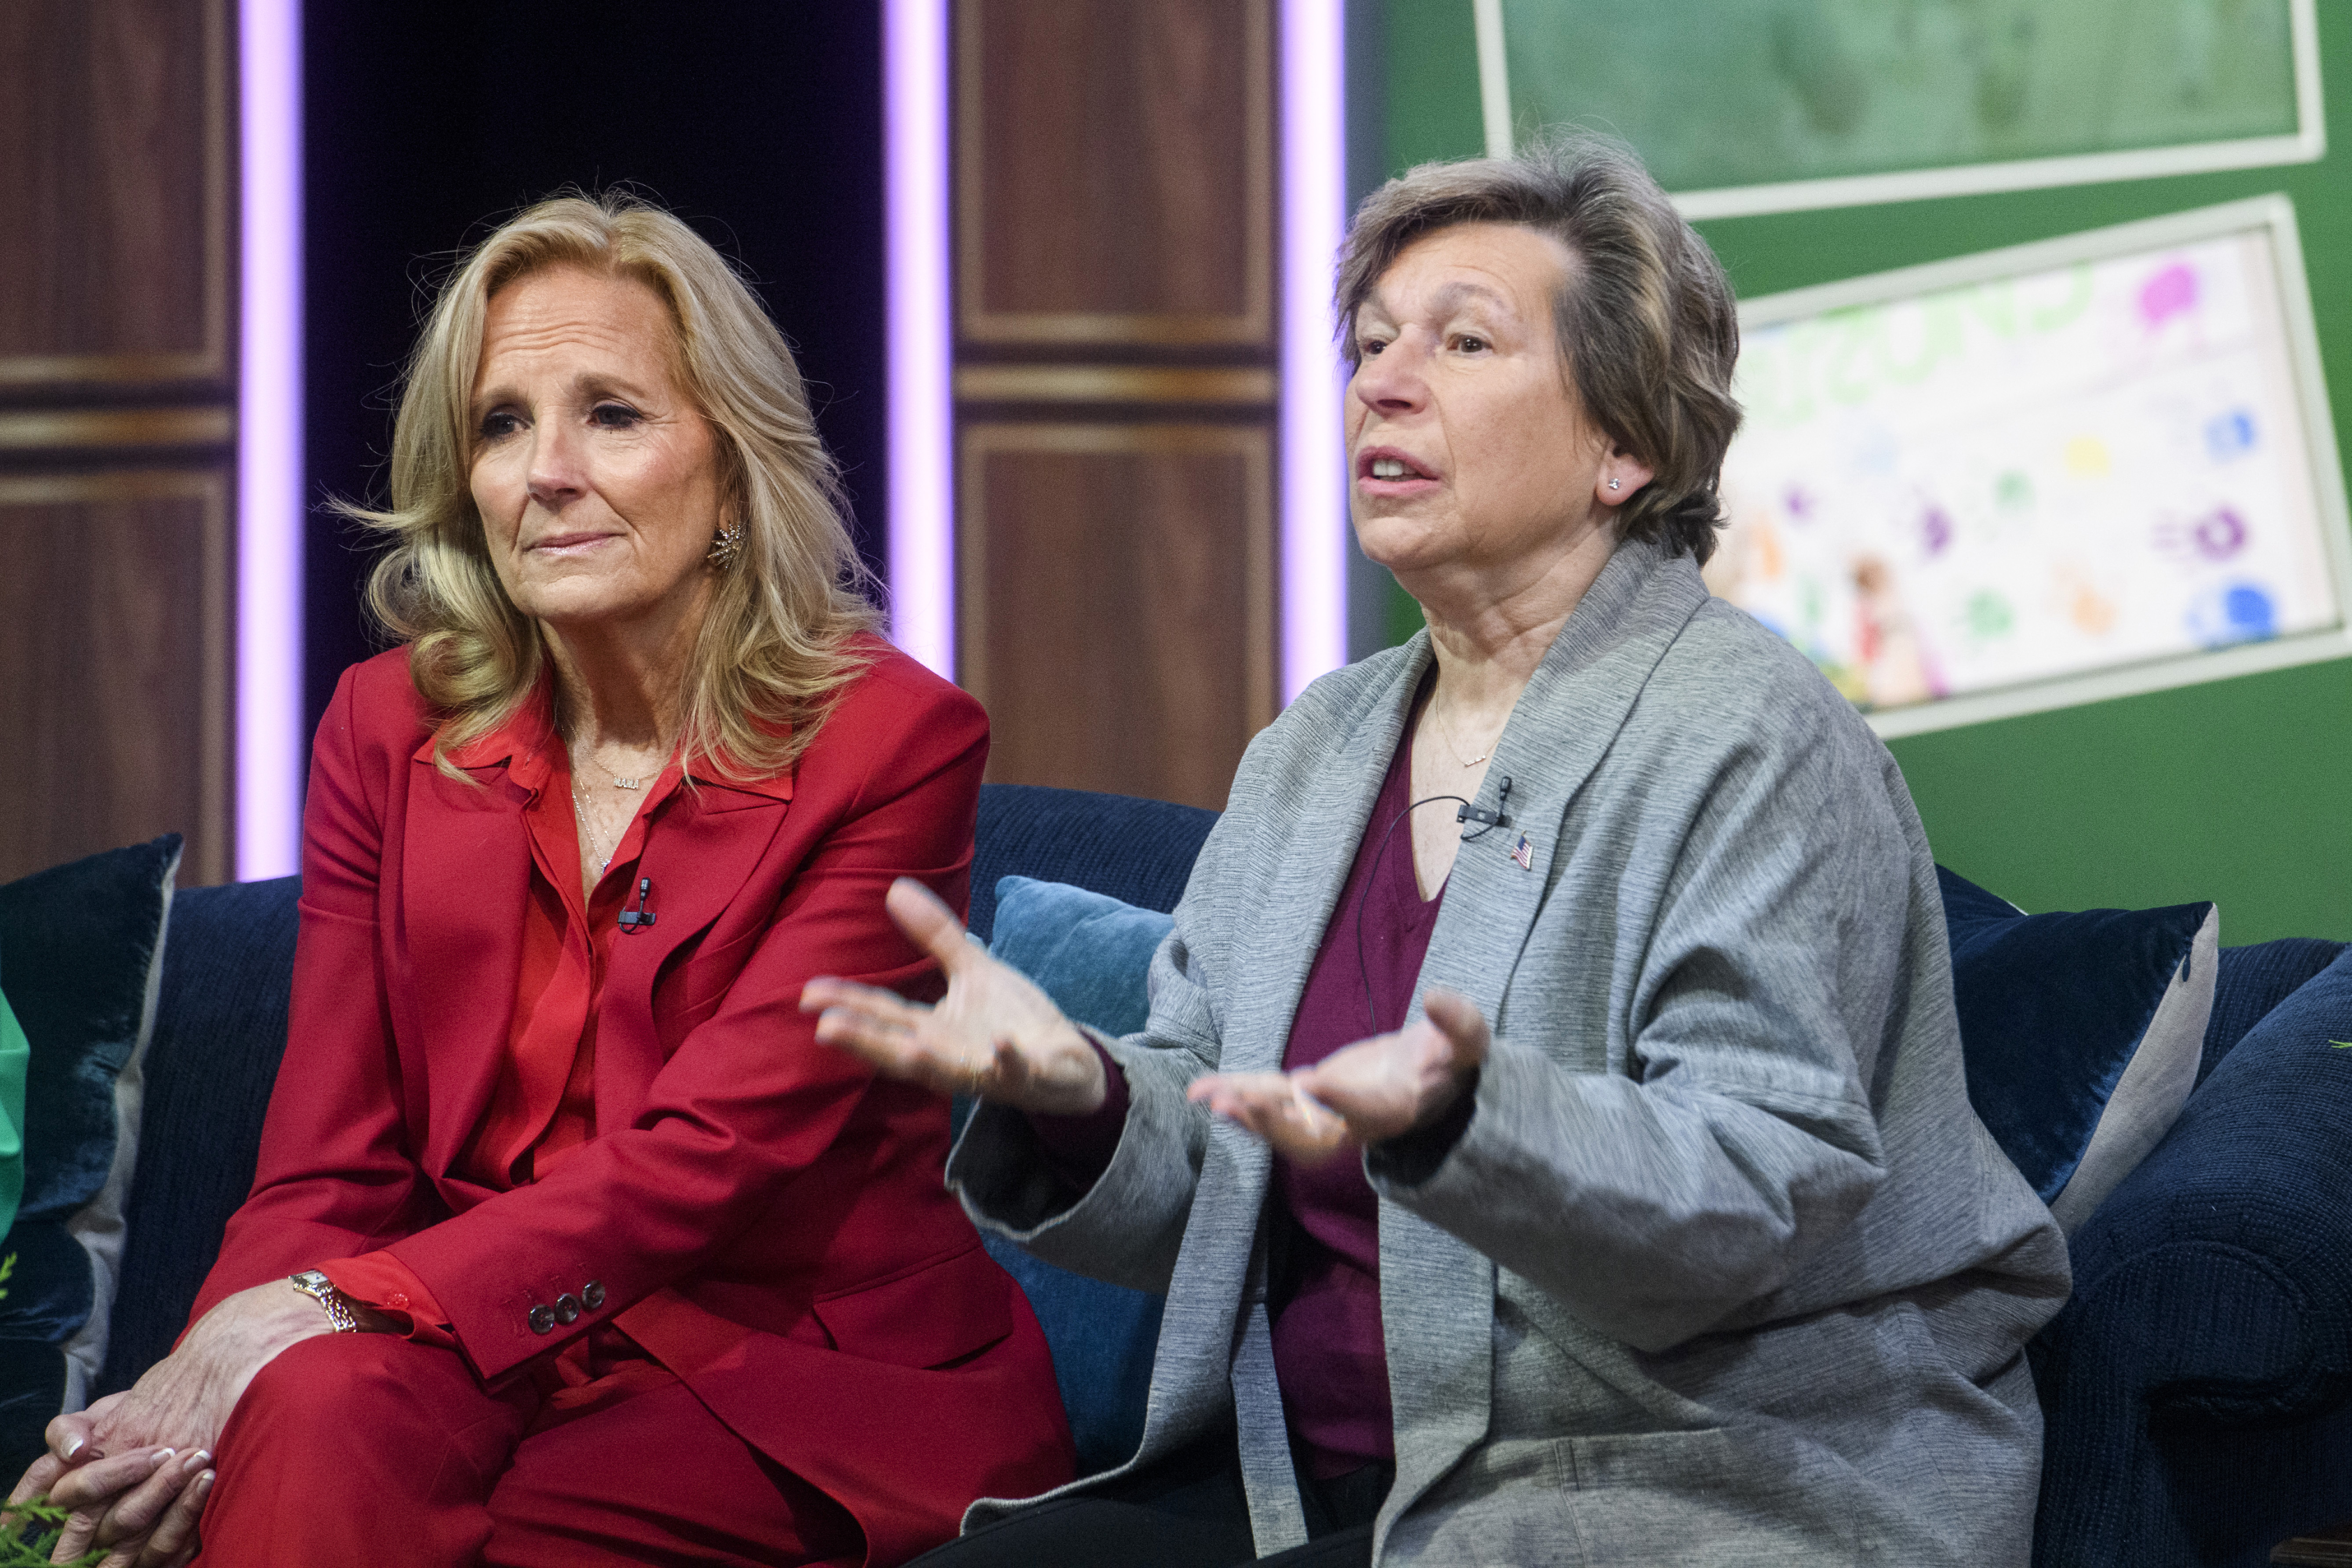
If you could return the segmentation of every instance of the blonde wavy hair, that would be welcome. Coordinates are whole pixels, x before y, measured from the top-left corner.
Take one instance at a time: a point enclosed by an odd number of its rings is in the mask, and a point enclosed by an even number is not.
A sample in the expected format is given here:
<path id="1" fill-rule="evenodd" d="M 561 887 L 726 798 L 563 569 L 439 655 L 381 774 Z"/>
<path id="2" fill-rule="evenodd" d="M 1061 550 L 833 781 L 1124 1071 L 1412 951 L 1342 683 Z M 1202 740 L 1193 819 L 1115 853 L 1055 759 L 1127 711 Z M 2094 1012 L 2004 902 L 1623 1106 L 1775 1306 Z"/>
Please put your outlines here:
<path id="1" fill-rule="evenodd" d="M 541 626 L 517 607 L 498 579 L 468 479 L 477 437 L 467 414 L 491 296 L 520 277 L 567 265 L 643 281 L 666 303 L 676 330 L 675 373 L 717 437 L 723 512 L 741 528 L 736 562 L 720 572 L 683 680 L 679 757 L 688 770 L 723 775 L 728 764 L 761 775 L 789 768 L 814 738 L 830 700 L 865 663 L 847 644 L 879 621 L 866 595 L 871 581 L 854 549 L 835 465 L 816 431 L 802 377 L 783 336 L 719 252 L 673 215 L 630 193 L 555 195 L 510 218 L 469 253 L 442 286 L 406 372 L 394 429 L 387 510 L 341 504 L 339 510 L 394 541 L 371 574 L 366 598 L 376 617 L 408 647 L 412 680 L 436 715 L 435 755 L 444 772 L 457 773 L 448 755 L 505 723 L 533 689 L 548 658 Z"/>

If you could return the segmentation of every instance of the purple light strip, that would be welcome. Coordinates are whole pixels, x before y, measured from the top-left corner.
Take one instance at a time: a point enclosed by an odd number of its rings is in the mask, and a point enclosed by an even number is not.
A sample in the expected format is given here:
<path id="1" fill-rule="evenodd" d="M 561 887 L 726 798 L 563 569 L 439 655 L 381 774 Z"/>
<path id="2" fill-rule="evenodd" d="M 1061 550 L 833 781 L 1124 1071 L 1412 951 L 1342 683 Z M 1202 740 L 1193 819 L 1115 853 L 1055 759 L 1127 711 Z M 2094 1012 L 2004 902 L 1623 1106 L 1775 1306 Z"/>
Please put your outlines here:
<path id="1" fill-rule="evenodd" d="M 1346 552 L 1349 545 L 1342 413 L 1345 383 L 1332 339 L 1330 308 L 1334 262 L 1346 227 L 1344 68 L 1346 40 L 1343 0 L 1284 0 L 1280 15 L 1282 191 L 1280 476 L 1281 509 L 1282 693 L 1286 703 L 1317 677 L 1347 662 Z"/>
<path id="2" fill-rule="evenodd" d="M 954 538 L 950 265 L 947 0 L 885 0 L 883 23 L 887 324 L 888 514 L 887 573 L 893 638 L 908 654 L 950 679 L 955 667 Z"/>
<path id="3" fill-rule="evenodd" d="M 238 399 L 236 728 L 236 869 L 239 880 L 278 877 L 299 869 L 302 784 L 302 541 L 304 475 L 302 368 L 301 0 L 240 0 L 238 30 L 241 174 L 241 277 Z"/>

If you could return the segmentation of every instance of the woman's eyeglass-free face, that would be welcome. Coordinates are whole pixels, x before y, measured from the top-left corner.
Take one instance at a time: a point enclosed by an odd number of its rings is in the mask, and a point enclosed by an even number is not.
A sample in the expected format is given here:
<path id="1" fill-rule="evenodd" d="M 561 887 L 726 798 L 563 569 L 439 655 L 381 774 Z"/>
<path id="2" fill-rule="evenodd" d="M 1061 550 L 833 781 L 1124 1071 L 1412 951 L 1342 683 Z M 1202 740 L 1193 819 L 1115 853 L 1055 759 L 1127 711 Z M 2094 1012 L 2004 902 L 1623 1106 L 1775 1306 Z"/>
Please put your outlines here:
<path id="1" fill-rule="evenodd" d="M 679 614 L 708 588 L 702 563 L 719 521 L 722 488 L 716 435 L 675 376 L 676 331 L 664 301 L 643 281 L 561 265 L 519 278 L 490 297 L 470 410 L 474 442 L 469 481 L 500 582 L 522 612 L 562 627 Z"/>
<path id="2" fill-rule="evenodd" d="M 1352 510 L 1360 538 L 1369 556 L 1403 575 L 1448 566 L 1504 563 L 1555 547 L 1605 506 L 1622 502 L 1649 474 L 1619 455 L 1583 416 L 1559 354 L 1551 307 L 1574 259 L 1558 238 L 1513 224 L 1474 223 L 1440 229 L 1408 245 L 1381 277 L 1353 324 L 1358 362 L 1347 405 Z M 1621 489 L 1606 491 L 1608 477 L 1620 477 Z"/>

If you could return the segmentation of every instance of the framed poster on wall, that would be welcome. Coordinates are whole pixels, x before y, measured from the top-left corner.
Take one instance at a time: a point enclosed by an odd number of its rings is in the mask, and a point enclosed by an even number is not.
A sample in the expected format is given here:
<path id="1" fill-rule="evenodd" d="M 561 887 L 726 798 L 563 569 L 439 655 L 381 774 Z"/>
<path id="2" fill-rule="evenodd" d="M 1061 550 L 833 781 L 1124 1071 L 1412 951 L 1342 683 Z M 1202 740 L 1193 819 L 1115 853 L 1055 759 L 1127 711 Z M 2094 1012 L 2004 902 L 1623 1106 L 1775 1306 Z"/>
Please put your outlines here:
<path id="1" fill-rule="evenodd" d="M 1474 0 L 1482 112 L 1490 155 L 1544 127 L 1571 123 L 1623 135 L 1693 219 L 2099 182 L 2315 161 L 2326 152 L 2315 0 L 1688 0 L 1670 6 L 1622 5 L 1616 0 Z"/>
<path id="2" fill-rule="evenodd" d="M 2291 203 L 2275 195 L 1744 301 L 1736 392 L 1747 414 L 1723 468 L 1727 528 L 1707 574 L 1713 591 L 1748 610 L 1810 656 L 1891 737 L 2352 654 L 2352 533 Z"/>

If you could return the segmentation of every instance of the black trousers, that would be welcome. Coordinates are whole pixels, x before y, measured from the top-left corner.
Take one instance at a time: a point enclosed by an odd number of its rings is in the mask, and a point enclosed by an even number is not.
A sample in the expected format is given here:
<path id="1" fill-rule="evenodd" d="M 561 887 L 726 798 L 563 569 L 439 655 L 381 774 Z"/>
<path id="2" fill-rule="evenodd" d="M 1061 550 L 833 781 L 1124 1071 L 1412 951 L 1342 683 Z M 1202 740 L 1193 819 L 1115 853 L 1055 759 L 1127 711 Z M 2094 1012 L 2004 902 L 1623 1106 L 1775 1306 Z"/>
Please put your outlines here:
<path id="1" fill-rule="evenodd" d="M 1374 1520 L 1393 1479 L 1392 1467 L 1382 1463 L 1321 1483 L 1300 1475 L 1301 1498 L 1310 1538 L 1306 1545 L 1264 1558 L 1255 1557 L 1234 1436 L 1228 1430 L 1091 1495 L 1044 1502 L 921 1555 L 909 1568 L 1030 1568 L 1048 1563 L 1058 1568 L 1224 1568 L 1255 1563 L 1282 1568 L 1370 1568 Z"/>

